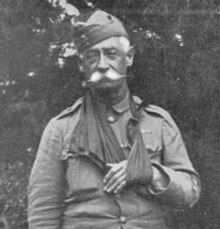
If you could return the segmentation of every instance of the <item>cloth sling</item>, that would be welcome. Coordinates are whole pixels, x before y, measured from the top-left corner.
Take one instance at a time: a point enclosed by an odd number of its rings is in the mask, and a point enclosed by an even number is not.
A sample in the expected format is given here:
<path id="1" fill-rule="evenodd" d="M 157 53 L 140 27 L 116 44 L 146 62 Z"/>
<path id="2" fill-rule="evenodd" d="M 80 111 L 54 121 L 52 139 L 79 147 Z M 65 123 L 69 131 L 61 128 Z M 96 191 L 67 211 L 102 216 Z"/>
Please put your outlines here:
<path id="1" fill-rule="evenodd" d="M 134 117 L 129 120 L 127 124 L 128 139 L 129 139 L 132 146 L 128 157 L 127 159 L 111 127 L 106 119 L 104 106 L 100 106 L 89 90 L 83 100 L 80 118 L 73 132 L 71 142 L 71 151 L 79 156 L 85 156 L 90 158 L 98 167 L 104 171 L 106 171 L 106 163 L 118 163 L 124 160 L 128 159 L 127 174 L 128 174 L 127 179 L 137 183 L 144 182 L 151 178 L 146 178 L 146 174 L 150 174 L 148 175 L 151 176 L 151 167 L 150 163 L 149 154 L 146 150 L 144 145 L 142 136 L 140 132 L 138 122 L 141 111 L 137 109 L 137 105 L 136 105 L 130 96 L 130 108 L 132 112 Z"/>

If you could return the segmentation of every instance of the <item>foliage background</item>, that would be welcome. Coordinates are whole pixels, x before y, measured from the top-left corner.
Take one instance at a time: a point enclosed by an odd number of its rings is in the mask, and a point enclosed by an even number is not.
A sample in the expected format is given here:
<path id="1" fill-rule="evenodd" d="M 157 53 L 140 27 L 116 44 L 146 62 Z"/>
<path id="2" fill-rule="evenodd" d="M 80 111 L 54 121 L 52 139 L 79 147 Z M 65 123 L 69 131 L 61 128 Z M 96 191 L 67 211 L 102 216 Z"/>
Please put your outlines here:
<path id="1" fill-rule="evenodd" d="M 135 63 L 130 70 L 129 84 L 132 91 L 149 102 L 161 106 L 170 112 L 178 124 L 181 130 L 194 165 L 201 176 L 202 184 L 202 192 L 201 199 L 194 209 L 175 213 L 174 222 L 174 229 L 215 229 L 220 228 L 220 140 L 220 41 L 220 2 L 216 0 L 159 0 L 95 0 L 91 1 L 83 0 L 68 1 L 82 11 L 95 6 L 108 11 L 119 17 L 126 25 L 136 49 Z M 72 104 L 84 92 L 81 88 L 81 75 L 78 69 L 76 57 L 66 55 L 71 45 L 71 34 L 70 17 L 66 15 L 62 7 L 54 7 L 58 1 L 24 0 L 0 0 L 0 157 L 0 215 L 7 219 L 11 228 L 22 229 L 27 227 L 26 217 L 27 195 L 27 186 L 30 169 L 36 154 L 37 148 L 42 131 L 50 118 Z"/>

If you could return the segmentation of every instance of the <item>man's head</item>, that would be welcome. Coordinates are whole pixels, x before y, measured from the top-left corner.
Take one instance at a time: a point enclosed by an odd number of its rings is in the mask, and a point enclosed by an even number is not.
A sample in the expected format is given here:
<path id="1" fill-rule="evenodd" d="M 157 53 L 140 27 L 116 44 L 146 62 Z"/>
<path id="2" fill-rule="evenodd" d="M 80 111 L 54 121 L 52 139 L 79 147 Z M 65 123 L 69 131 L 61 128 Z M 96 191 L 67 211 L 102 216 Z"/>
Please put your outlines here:
<path id="1" fill-rule="evenodd" d="M 91 15 L 84 17 L 85 23 L 79 20 L 76 24 L 75 33 L 75 42 L 78 52 L 80 59 L 80 68 L 84 73 L 87 81 L 90 82 L 92 87 L 96 89 L 113 89 L 120 86 L 125 82 L 125 78 L 127 71 L 128 66 L 132 65 L 133 59 L 133 49 L 130 45 L 127 33 L 121 22 L 113 16 L 102 11 L 99 10 Z"/>

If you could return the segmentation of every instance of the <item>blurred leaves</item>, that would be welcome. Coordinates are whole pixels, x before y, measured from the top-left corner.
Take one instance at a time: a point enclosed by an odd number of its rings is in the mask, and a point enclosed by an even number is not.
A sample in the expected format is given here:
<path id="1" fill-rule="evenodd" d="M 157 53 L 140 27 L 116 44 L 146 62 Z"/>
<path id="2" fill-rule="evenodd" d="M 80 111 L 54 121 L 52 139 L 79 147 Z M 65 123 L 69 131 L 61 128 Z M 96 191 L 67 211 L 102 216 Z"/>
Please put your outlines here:
<path id="1" fill-rule="evenodd" d="M 10 163 L 5 163 L 1 162 L 0 165 L 0 211 L 2 216 L 5 217 L 10 224 L 12 228 L 25 228 L 27 225 L 26 221 L 27 209 L 26 210 L 27 202 L 27 198 L 26 200 L 27 192 L 27 182 L 30 169 L 30 165 L 29 168 L 25 167 L 28 165 L 21 162 L 16 162 L 12 164 Z"/>

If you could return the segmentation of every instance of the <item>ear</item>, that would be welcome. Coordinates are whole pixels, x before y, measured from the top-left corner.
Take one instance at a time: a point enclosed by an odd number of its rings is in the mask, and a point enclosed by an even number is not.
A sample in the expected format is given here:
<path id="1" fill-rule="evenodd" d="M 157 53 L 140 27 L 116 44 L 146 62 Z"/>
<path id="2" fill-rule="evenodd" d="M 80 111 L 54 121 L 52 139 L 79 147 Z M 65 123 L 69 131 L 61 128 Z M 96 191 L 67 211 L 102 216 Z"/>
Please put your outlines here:
<path id="1" fill-rule="evenodd" d="M 126 62 L 127 66 L 131 66 L 133 64 L 133 60 L 135 52 L 135 50 L 133 46 L 131 46 L 128 51 L 126 55 Z"/>

